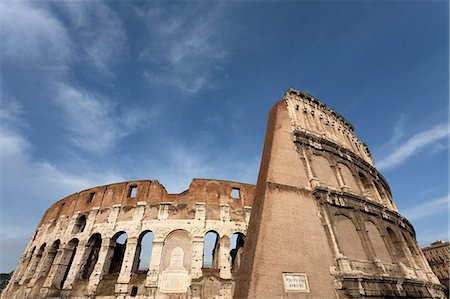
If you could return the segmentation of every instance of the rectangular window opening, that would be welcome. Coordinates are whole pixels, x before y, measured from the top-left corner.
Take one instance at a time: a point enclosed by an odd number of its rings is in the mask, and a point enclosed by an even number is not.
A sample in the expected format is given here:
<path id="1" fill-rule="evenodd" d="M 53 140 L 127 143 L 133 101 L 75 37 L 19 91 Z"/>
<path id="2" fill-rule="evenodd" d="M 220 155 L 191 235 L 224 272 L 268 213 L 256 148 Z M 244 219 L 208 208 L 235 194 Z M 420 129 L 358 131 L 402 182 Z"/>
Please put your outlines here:
<path id="1" fill-rule="evenodd" d="M 129 196 L 127 197 L 131 198 L 135 198 L 137 194 L 137 186 L 133 185 L 135 186 L 130 186 L 129 192 Z"/>
<path id="2" fill-rule="evenodd" d="M 240 199 L 240 189 L 238 188 L 234 188 L 233 186 L 232 190 L 231 195 L 232 198 L 236 199 Z"/>
<path id="3" fill-rule="evenodd" d="M 95 194 L 96 194 L 95 192 L 91 192 L 88 197 L 88 198 L 87 202 L 90 203 L 92 203 L 93 202 L 95 198 Z"/>

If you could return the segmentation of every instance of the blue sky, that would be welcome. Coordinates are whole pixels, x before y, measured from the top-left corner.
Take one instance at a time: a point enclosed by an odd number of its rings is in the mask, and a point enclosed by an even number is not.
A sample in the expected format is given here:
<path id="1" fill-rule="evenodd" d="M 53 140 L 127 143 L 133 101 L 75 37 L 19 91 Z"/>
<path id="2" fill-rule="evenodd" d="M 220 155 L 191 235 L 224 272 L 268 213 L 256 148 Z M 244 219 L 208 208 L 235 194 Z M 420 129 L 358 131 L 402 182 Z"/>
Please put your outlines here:
<path id="1" fill-rule="evenodd" d="M 46 208 L 59 199 L 88 187 L 120 181 L 139 179 L 157 179 L 172 193 L 184 191 L 194 177 L 225 179 L 250 183 L 256 183 L 269 108 L 291 87 L 308 92 L 335 109 L 353 124 L 360 139 L 367 142 L 377 165 L 392 187 L 395 202 L 400 210 L 415 226 L 419 242 L 423 246 L 437 239 L 448 239 L 448 197 L 449 29 L 449 9 L 447 1 L 263 1 L 196 2 L 140 1 L 80 1 L 24 2 L 2 1 L 0 5 L 1 33 L 1 102 L 0 113 L 1 193 L 0 272 L 12 271 Z"/>

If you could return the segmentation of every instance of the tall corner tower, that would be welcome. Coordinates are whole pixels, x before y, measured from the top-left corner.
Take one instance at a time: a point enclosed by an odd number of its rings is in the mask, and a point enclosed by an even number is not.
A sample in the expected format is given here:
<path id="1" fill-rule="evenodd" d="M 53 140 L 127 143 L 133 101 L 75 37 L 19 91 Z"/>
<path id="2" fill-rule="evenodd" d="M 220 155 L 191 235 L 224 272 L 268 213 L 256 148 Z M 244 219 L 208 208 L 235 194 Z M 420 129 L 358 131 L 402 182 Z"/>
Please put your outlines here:
<path id="1" fill-rule="evenodd" d="M 353 126 L 335 111 L 309 94 L 289 88 L 282 100 L 275 105 L 270 112 L 256 192 L 234 298 L 321 298 L 445 298 L 442 287 L 427 263 L 416 241 L 414 229 L 409 221 L 400 215 L 393 201 L 389 185 L 375 167 L 367 146 L 356 138 Z"/>

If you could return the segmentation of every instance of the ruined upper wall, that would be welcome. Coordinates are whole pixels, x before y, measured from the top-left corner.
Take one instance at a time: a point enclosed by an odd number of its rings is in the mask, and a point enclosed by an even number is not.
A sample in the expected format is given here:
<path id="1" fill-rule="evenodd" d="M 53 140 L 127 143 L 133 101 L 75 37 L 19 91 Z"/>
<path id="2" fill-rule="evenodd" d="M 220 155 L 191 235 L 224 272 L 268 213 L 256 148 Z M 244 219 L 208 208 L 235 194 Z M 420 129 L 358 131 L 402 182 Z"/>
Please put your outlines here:
<path id="1" fill-rule="evenodd" d="M 290 118 L 291 118 L 293 130 L 304 131 L 313 134 L 318 135 L 323 138 L 333 142 L 355 153 L 372 166 L 374 165 L 372 158 L 366 143 L 361 142 L 354 133 L 354 127 L 343 117 L 333 109 L 329 107 L 314 97 L 304 92 L 292 89 L 290 89 L 284 94 L 284 99 L 287 103 Z"/>
<path id="2" fill-rule="evenodd" d="M 212 206 L 216 205 L 227 204 L 232 208 L 245 207 L 245 206 L 252 207 L 255 189 L 255 185 L 220 180 L 198 179 L 193 179 L 188 189 L 179 194 L 169 194 L 164 187 L 156 180 L 144 180 L 124 182 L 95 187 L 78 192 L 68 196 L 60 200 L 51 206 L 45 213 L 39 225 L 39 227 L 48 222 L 58 218 L 63 215 L 68 216 L 77 212 L 84 213 L 94 209 L 106 209 L 115 206 L 135 206 L 143 203 L 151 205 L 166 203 L 193 205 L 198 202 L 202 202 Z M 231 196 L 234 188 L 239 195 L 236 197 Z"/>

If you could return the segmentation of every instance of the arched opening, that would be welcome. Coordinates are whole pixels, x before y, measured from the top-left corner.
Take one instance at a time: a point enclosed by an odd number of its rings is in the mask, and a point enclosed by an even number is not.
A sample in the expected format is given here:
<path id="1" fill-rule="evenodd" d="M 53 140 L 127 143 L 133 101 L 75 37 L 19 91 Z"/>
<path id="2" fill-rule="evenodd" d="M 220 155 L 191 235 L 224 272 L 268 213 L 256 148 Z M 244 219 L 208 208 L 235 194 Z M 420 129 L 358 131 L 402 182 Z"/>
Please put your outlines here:
<path id="1" fill-rule="evenodd" d="M 86 216 L 84 215 L 82 215 L 77 218 L 77 219 L 73 229 L 73 234 L 83 232 L 85 228 L 86 224 Z"/>
<path id="2" fill-rule="evenodd" d="M 370 241 L 375 253 L 375 256 L 380 260 L 386 263 L 391 263 L 392 261 L 384 241 L 378 229 L 375 224 L 370 221 L 365 221 L 365 225 L 368 235 Z"/>
<path id="3" fill-rule="evenodd" d="M 98 260 L 99 254 L 101 247 L 102 242 L 101 235 L 97 233 L 91 236 L 86 245 L 85 259 L 84 259 L 82 268 L 81 269 L 81 277 L 82 279 L 86 279 L 90 277 Z"/>
<path id="4" fill-rule="evenodd" d="M 351 191 L 355 193 L 359 193 L 360 191 L 358 190 L 360 190 L 354 177 L 352 172 L 348 166 L 342 163 L 340 163 L 338 164 L 344 183 L 350 190 Z"/>
<path id="5" fill-rule="evenodd" d="M 402 232 L 402 235 L 412 255 L 418 266 L 425 268 L 424 265 L 423 259 L 418 248 L 418 245 L 416 245 L 412 236 L 410 237 L 406 235 L 406 234 Z"/>
<path id="6" fill-rule="evenodd" d="M 60 262 L 58 271 L 57 272 L 58 274 L 56 278 L 55 276 L 55 284 L 58 288 L 62 289 L 66 280 L 73 262 L 76 252 L 79 241 L 79 240 L 75 238 L 70 241 L 64 249 L 62 258 Z"/>
<path id="7" fill-rule="evenodd" d="M 231 271 L 234 272 L 238 270 L 240 266 L 242 253 L 245 242 L 245 235 L 239 232 L 232 234 L 232 236 L 230 242 L 230 257 Z"/>
<path id="8" fill-rule="evenodd" d="M 37 252 L 34 259 L 33 258 L 31 263 L 30 261 L 28 268 L 25 273 L 25 282 L 27 282 L 34 274 L 34 273 L 39 265 L 40 262 L 43 254 L 45 250 L 46 244 L 47 243 L 43 243 Z"/>
<path id="9" fill-rule="evenodd" d="M 48 274 L 52 266 L 60 246 L 60 241 L 58 240 L 56 240 L 51 246 L 48 251 L 46 259 L 45 259 L 41 268 L 41 272 L 38 276 L 38 278 L 41 277 L 46 277 Z"/>
<path id="10" fill-rule="evenodd" d="M 124 256 L 126 250 L 126 246 L 128 237 L 126 233 L 124 232 L 120 232 L 115 234 L 111 241 L 111 247 L 113 251 L 111 260 L 110 265 L 108 271 L 109 274 L 113 274 L 120 273 L 120 270 L 123 262 Z"/>
<path id="11" fill-rule="evenodd" d="M 363 195 L 370 196 L 368 197 L 372 197 L 372 188 L 370 183 L 368 179 L 360 172 L 359 173 L 359 177 L 361 181 L 363 189 Z"/>
<path id="12" fill-rule="evenodd" d="M 314 170 L 315 175 L 319 181 L 321 185 L 335 189 L 340 186 L 339 185 L 334 171 L 332 168 L 330 163 L 328 159 L 323 156 L 314 154 L 311 158 L 312 160 L 313 172 Z"/>
<path id="13" fill-rule="evenodd" d="M 151 259 L 153 244 L 154 234 L 150 231 L 144 231 L 139 237 L 134 260 L 133 267 L 133 273 L 146 273 L 149 269 Z"/>
<path id="14" fill-rule="evenodd" d="M 217 269 L 218 267 L 218 261 L 219 239 L 219 234 L 215 231 L 210 231 L 205 234 L 204 239 L 204 240 L 203 263 L 202 268 L 207 269 Z"/>
<path id="15" fill-rule="evenodd" d="M 362 260 L 367 260 L 367 256 L 364 250 L 359 236 L 353 223 L 350 219 L 345 216 L 340 215 L 335 218 L 335 229 L 338 239 L 340 248 L 343 254 L 347 257 Z"/>
<path id="16" fill-rule="evenodd" d="M 32 259 L 34 253 L 36 249 L 36 247 L 34 246 L 27 257 L 26 263 L 24 268 L 25 272 L 28 267 Z"/>
<path id="17" fill-rule="evenodd" d="M 391 228 L 388 227 L 387 230 L 389 236 L 393 246 L 394 259 L 392 260 L 396 261 L 400 261 L 404 264 L 409 266 L 409 262 L 405 254 L 403 246 L 403 243 L 394 232 Z"/>

